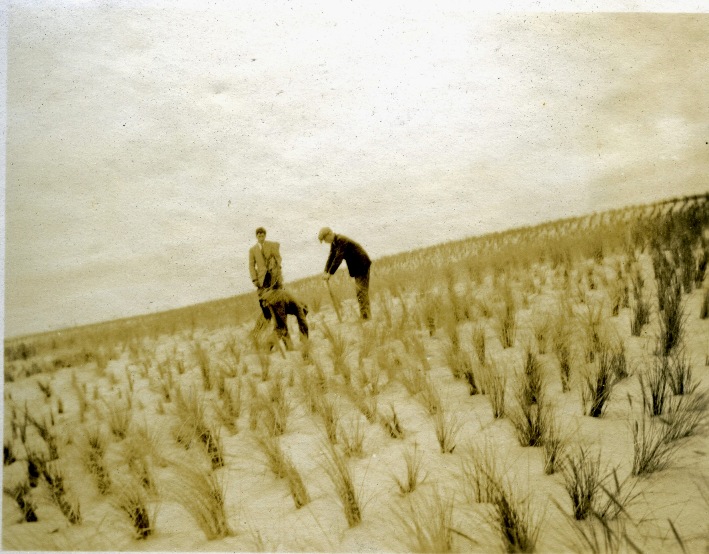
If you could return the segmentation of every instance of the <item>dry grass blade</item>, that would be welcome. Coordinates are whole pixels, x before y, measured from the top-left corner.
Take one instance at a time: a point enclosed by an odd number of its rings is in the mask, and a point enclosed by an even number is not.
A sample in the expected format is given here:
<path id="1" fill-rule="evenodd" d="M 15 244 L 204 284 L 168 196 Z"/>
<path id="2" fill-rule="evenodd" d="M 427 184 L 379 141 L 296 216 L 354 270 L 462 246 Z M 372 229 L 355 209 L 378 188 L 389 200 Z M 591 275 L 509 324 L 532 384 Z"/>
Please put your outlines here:
<path id="1" fill-rule="evenodd" d="M 600 475 L 600 455 L 592 457 L 585 448 L 580 446 L 573 452 L 566 457 L 562 471 L 566 490 L 571 500 L 573 517 L 577 520 L 586 519 L 593 511 L 595 498 L 603 479 Z"/>
<path id="2" fill-rule="evenodd" d="M 111 479 L 104 459 L 106 448 L 106 439 L 97 426 L 86 431 L 86 437 L 82 453 L 85 465 L 90 474 L 94 477 L 100 494 L 108 494 L 111 487 Z"/>
<path id="3" fill-rule="evenodd" d="M 419 485 L 425 481 L 426 475 L 421 476 L 422 466 L 422 458 L 417 446 L 416 442 L 413 449 L 405 451 L 403 455 L 406 467 L 406 477 L 402 480 L 395 476 L 394 479 L 402 495 L 413 492 Z"/>
<path id="4" fill-rule="evenodd" d="M 559 363 L 559 368 L 562 387 L 562 392 L 568 392 L 570 388 L 572 358 L 571 357 L 571 337 L 568 319 L 563 315 L 559 315 L 554 328 L 552 340 L 552 349 Z"/>
<path id="5" fill-rule="evenodd" d="M 670 463 L 678 448 L 676 441 L 668 440 L 668 426 L 661 419 L 653 418 L 648 421 L 643 413 L 638 421 L 634 421 L 632 428 L 634 452 L 632 474 L 637 476 L 646 475 L 665 469 Z"/>
<path id="6" fill-rule="evenodd" d="M 660 318 L 659 353 L 665 356 L 669 355 L 673 350 L 681 344 L 685 333 L 685 328 L 686 318 L 684 314 L 684 304 L 682 300 L 681 289 L 680 284 L 676 281 L 668 289 L 664 297 L 664 310 L 661 311 Z"/>
<path id="7" fill-rule="evenodd" d="M 509 417 L 521 446 L 542 446 L 548 434 L 548 428 L 551 422 L 551 412 L 547 404 L 541 388 L 535 391 L 533 396 L 530 392 L 528 381 L 523 379 L 517 391 L 517 406 L 508 413 Z M 533 397 L 537 400 L 534 404 L 528 401 Z"/>
<path id="8" fill-rule="evenodd" d="M 641 390 L 643 397 L 643 405 L 646 411 L 649 416 L 657 416 L 662 414 L 669 396 L 668 383 L 668 357 L 654 357 L 653 363 L 645 373 L 639 375 L 639 379 Z"/>
<path id="9" fill-rule="evenodd" d="M 214 469 L 224 466 L 223 446 L 219 434 L 205 418 L 204 397 L 194 388 L 190 388 L 189 393 L 185 393 L 179 388 L 175 397 L 176 412 L 180 423 L 176 431 L 176 439 L 187 448 L 196 439 L 202 444 L 208 455 Z"/>
<path id="10" fill-rule="evenodd" d="M 204 390 L 211 390 L 213 385 L 212 378 L 212 373 L 211 360 L 209 355 L 200 342 L 195 342 L 193 345 L 193 354 L 202 375 L 203 386 Z"/>
<path id="11" fill-rule="evenodd" d="M 442 409 L 433 417 L 436 436 L 442 454 L 453 453 L 456 447 L 456 438 L 464 423 L 457 414 L 445 414 Z"/>
<path id="12" fill-rule="evenodd" d="M 339 419 L 339 413 L 333 402 L 323 395 L 318 400 L 316 404 L 318 412 L 322 419 L 327 437 L 331 444 L 336 444 L 338 439 L 337 435 Z"/>
<path id="13" fill-rule="evenodd" d="M 325 471 L 333 484 L 337 495 L 341 502 L 346 519 L 349 527 L 353 527 L 359 524 L 362 518 L 360 501 L 358 492 L 354 486 L 352 474 L 345 457 L 329 442 L 326 449 Z"/>
<path id="14" fill-rule="evenodd" d="M 154 531 L 152 524 L 155 518 L 154 512 L 151 513 L 144 490 L 139 483 L 132 481 L 127 481 L 117 488 L 117 493 L 113 500 L 115 507 L 127 516 L 133 528 L 135 536 L 138 540 L 143 540 L 148 538 Z"/>
<path id="15" fill-rule="evenodd" d="M 225 537 L 232 534 L 227 518 L 225 502 L 225 487 L 220 477 L 212 470 L 208 470 L 177 463 L 174 467 L 174 480 L 172 484 L 172 492 L 177 502 L 181 504 L 192 517 L 203 532 L 208 540 L 213 540 Z"/>
<path id="16" fill-rule="evenodd" d="M 469 502 L 486 503 L 492 503 L 499 485 L 496 481 L 497 477 L 495 454 L 488 446 L 482 448 L 476 445 L 470 445 L 465 449 L 462 461 L 462 472 L 466 487 L 465 491 Z"/>
<path id="17" fill-rule="evenodd" d="M 345 428 L 341 426 L 339 434 L 342 440 L 343 448 L 345 455 L 349 457 L 362 457 L 364 453 L 363 445 L 365 436 L 364 433 L 364 428 L 361 424 L 360 418 L 356 416 L 354 423 L 350 423 L 349 427 L 349 431 Z"/>
<path id="18" fill-rule="evenodd" d="M 616 372 L 614 369 L 614 354 L 611 350 L 605 343 L 601 342 L 595 352 L 597 352 L 597 358 L 594 363 L 583 376 L 585 386 L 582 389 L 582 400 L 585 415 L 593 417 L 601 417 L 604 412 L 611 395 L 613 388 L 617 381 Z M 589 350 L 590 353 L 595 350 Z"/>
<path id="19" fill-rule="evenodd" d="M 547 435 L 543 440 L 544 464 L 544 473 L 548 475 L 554 474 L 560 469 L 567 443 L 566 439 L 561 437 L 556 421 L 552 419 L 547 430 Z"/>
<path id="20" fill-rule="evenodd" d="M 517 306 L 510 291 L 505 294 L 502 308 L 498 309 L 496 313 L 498 336 L 504 349 L 514 346 L 517 327 Z"/>
<path id="21" fill-rule="evenodd" d="M 487 396 L 490 401 L 494 418 L 502 418 L 505 414 L 505 396 L 507 381 L 506 375 L 499 371 L 495 362 L 488 362 L 485 366 L 481 366 L 478 371 L 482 391 Z"/>
<path id="22" fill-rule="evenodd" d="M 26 522 L 33 522 L 37 521 L 36 506 L 30 495 L 30 486 L 27 481 L 23 481 L 11 488 L 7 487 L 3 487 L 3 492 L 14 499 L 22 513 L 23 519 Z"/>
<path id="23" fill-rule="evenodd" d="M 110 403 L 106 403 L 106 410 L 107 408 L 106 418 L 111 432 L 117 439 L 121 440 L 125 438 L 128 432 L 132 419 L 132 407 L 129 401 L 123 402 L 117 400 L 109 404 Z"/>
<path id="24" fill-rule="evenodd" d="M 405 510 L 396 514 L 398 521 L 402 524 L 403 536 L 411 552 L 422 553 L 445 553 L 453 551 L 453 531 L 452 527 L 453 505 L 452 499 L 444 499 L 438 489 L 433 489 L 432 493 L 428 496 L 420 499 L 416 502 L 410 500 Z"/>
<path id="25" fill-rule="evenodd" d="M 286 458 L 286 478 L 292 498 L 293 498 L 295 508 L 298 509 L 308 504 L 311 500 L 310 496 L 301 476 L 296 467 L 289 458 Z"/>
<path id="26" fill-rule="evenodd" d="M 483 454 L 473 448 L 471 451 L 472 455 L 467 466 L 463 466 L 466 480 L 472 484 L 479 502 L 487 502 L 492 504 L 492 512 L 486 517 L 500 539 L 502 548 L 508 552 L 532 552 L 535 548 L 541 527 L 542 519 L 535 514 L 529 499 L 520 500 L 517 495 L 516 489 L 497 472 L 494 461 L 489 454 Z"/>
<path id="27" fill-rule="evenodd" d="M 266 434 L 256 434 L 257 443 L 265 455 L 270 469 L 277 478 L 285 478 L 295 505 L 297 510 L 310 502 L 310 497 L 300 474 L 293 462 L 282 450 L 278 437 L 273 436 Z"/>
<path id="28" fill-rule="evenodd" d="M 695 435 L 706 430 L 707 415 L 709 406 L 709 398 L 706 393 L 693 393 L 695 394 L 676 397 L 671 400 L 665 413 L 660 419 L 667 426 L 666 430 L 665 441 L 669 443 L 677 440 Z"/>
<path id="29" fill-rule="evenodd" d="M 277 478 L 283 478 L 286 474 L 286 458 L 281 448 L 279 438 L 268 434 L 257 433 L 255 438 L 258 445 L 266 457 L 269 468 Z"/>
<path id="30" fill-rule="evenodd" d="M 82 523 L 81 515 L 79 502 L 69 500 L 62 472 L 56 467 L 48 464 L 44 469 L 43 474 L 47 483 L 52 501 L 58 506 L 71 525 Z"/>
<path id="31" fill-rule="evenodd" d="M 667 363 L 662 367 L 666 370 L 668 386 L 674 395 L 681 395 L 690 394 L 695 391 L 698 385 L 695 381 L 690 362 L 683 347 L 677 347 L 671 354 Z"/>
<path id="32" fill-rule="evenodd" d="M 381 414 L 379 419 L 392 439 L 400 439 L 404 437 L 404 432 L 395 410 L 391 404 L 390 407 L 391 414 Z M 439 412 L 436 417 L 441 413 Z"/>
<path id="33" fill-rule="evenodd" d="M 474 327 L 472 334 L 472 341 L 477 358 L 480 365 L 484 366 L 486 363 L 486 340 L 485 331 L 484 327 L 478 325 Z"/>

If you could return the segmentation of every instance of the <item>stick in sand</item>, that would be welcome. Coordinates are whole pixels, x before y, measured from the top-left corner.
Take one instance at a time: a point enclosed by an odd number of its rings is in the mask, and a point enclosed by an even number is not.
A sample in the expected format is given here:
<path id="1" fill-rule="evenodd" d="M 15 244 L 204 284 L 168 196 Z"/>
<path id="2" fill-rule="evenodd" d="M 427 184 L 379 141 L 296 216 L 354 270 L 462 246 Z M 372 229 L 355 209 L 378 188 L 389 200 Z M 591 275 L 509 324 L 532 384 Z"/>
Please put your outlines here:
<path id="1" fill-rule="evenodd" d="M 334 308 L 338 319 L 338 322 L 342 323 L 342 320 L 338 302 L 333 293 L 330 286 L 329 280 L 325 280 L 326 285 L 332 302 Z"/>

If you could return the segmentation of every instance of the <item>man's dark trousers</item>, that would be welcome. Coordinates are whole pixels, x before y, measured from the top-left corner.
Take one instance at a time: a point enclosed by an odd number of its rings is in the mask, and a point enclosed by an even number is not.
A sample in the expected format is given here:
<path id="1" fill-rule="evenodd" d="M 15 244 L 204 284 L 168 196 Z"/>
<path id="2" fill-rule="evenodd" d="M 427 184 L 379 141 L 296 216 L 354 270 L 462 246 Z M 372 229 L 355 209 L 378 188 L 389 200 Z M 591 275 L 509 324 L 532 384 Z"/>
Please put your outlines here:
<path id="1" fill-rule="evenodd" d="M 355 282 L 356 296 L 359 304 L 361 319 L 370 319 L 369 283 L 369 268 L 364 275 L 354 277 Z"/>

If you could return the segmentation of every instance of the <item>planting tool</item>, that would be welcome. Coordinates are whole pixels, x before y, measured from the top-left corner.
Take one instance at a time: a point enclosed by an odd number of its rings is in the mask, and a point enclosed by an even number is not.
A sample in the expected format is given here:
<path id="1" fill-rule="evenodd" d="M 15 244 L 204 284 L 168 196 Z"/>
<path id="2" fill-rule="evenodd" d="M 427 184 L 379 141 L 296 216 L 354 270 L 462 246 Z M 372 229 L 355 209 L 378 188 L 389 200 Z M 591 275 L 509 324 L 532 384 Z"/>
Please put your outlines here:
<path id="1" fill-rule="evenodd" d="M 339 322 L 342 323 L 342 320 L 338 302 L 334 295 L 334 294 L 330 286 L 329 280 L 325 280 L 326 285 L 334 308 Z"/>

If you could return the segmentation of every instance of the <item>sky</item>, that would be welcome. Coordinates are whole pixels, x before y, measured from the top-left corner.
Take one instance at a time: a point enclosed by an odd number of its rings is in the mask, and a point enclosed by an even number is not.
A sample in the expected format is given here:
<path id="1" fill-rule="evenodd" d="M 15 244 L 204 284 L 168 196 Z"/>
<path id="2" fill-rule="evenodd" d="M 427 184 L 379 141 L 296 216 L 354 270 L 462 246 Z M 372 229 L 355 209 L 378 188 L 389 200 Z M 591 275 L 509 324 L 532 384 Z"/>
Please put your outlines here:
<path id="1" fill-rule="evenodd" d="M 230 2 L 94 1 L 35 0 L 11 2 L 6 9 L 7 33 L 4 331 L 8 337 L 185 306 L 253 290 L 246 257 L 257 226 L 266 226 L 269 240 L 280 241 L 285 282 L 322 272 L 329 247 L 316 241 L 319 228 L 326 225 L 360 242 L 373 258 L 479 234 L 709 190 L 709 15 L 700 13 L 702 2 L 575 2 L 569 14 L 570 2 L 502 2 L 493 11 L 465 2 L 312 1 Z"/>

